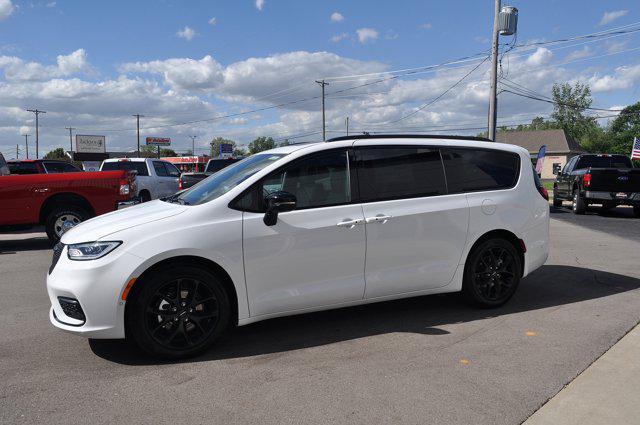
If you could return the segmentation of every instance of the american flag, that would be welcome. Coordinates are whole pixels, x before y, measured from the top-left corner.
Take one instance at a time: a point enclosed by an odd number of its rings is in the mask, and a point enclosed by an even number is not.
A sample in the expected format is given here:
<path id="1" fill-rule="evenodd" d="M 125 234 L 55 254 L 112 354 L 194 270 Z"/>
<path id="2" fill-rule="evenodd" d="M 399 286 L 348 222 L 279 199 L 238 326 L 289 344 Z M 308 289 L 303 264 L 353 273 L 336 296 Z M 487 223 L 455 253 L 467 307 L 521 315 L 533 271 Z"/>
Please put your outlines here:
<path id="1" fill-rule="evenodd" d="M 636 138 L 634 138 L 634 141 L 631 154 L 631 160 L 636 159 L 640 160 L 640 139 Z"/>

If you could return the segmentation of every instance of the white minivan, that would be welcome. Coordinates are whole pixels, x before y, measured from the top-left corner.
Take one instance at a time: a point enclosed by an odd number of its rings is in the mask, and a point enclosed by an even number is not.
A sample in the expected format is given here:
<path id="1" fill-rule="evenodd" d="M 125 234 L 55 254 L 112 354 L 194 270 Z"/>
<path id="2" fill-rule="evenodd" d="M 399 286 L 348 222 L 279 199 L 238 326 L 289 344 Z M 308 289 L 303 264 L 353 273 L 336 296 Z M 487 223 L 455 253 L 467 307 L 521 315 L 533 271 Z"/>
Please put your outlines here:
<path id="1" fill-rule="evenodd" d="M 465 299 L 480 307 L 499 307 L 514 294 L 520 280 L 547 260 L 549 245 L 549 207 L 546 194 L 532 168 L 529 153 L 523 148 L 464 136 L 347 136 L 320 143 L 292 145 L 258 153 L 232 165 L 187 190 L 164 200 L 157 200 L 91 219 L 66 232 L 55 249 L 46 284 L 51 301 L 50 320 L 56 327 L 91 338 L 131 338 L 151 354 L 173 358 L 190 356 L 209 348 L 226 329 L 270 318 L 428 294 L 461 291 Z"/>

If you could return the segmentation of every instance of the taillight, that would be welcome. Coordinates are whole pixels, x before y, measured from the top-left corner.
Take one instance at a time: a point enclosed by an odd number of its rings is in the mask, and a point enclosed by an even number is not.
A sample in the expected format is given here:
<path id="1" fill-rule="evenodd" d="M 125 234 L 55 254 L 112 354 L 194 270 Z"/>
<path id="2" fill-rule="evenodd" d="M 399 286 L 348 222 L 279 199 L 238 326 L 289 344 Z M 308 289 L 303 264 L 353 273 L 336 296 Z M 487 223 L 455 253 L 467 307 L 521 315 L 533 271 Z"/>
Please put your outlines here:
<path id="1" fill-rule="evenodd" d="M 119 194 L 122 195 L 129 195 L 131 192 L 131 187 L 128 180 L 127 179 L 124 179 L 120 180 L 119 190 Z"/>
<path id="2" fill-rule="evenodd" d="M 183 190 L 183 181 L 181 177 L 179 179 L 179 190 Z"/>
<path id="3" fill-rule="evenodd" d="M 539 186 L 538 189 L 539 192 L 544 199 L 548 201 L 549 199 L 549 195 L 547 189 L 543 186 Z"/>
<path id="4" fill-rule="evenodd" d="M 583 182 L 585 187 L 589 187 L 590 185 L 591 179 L 591 175 L 590 173 L 586 173 L 583 177 Z"/>

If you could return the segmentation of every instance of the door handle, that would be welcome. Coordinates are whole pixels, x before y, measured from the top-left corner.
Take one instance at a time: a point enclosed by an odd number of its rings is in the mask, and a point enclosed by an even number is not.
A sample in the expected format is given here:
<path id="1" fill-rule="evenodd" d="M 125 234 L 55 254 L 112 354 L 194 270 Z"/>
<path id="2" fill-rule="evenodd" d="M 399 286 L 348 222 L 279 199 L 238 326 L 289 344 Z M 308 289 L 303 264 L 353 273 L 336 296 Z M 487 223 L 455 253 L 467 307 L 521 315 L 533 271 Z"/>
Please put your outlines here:
<path id="1" fill-rule="evenodd" d="M 378 216 L 366 218 L 366 223 L 370 223 L 379 222 L 383 224 L 390 220 L 393 216 L 380 214 Z"/>
<path id="2" fill-rule="evenodd" d="M 337 223 L 338 228 L 339 227 L 346 227 L 350 229 L 358 225 L 363 223 L 363 219 L 354 219 L 356 220 L 345 219 L 344 221 Z"/>

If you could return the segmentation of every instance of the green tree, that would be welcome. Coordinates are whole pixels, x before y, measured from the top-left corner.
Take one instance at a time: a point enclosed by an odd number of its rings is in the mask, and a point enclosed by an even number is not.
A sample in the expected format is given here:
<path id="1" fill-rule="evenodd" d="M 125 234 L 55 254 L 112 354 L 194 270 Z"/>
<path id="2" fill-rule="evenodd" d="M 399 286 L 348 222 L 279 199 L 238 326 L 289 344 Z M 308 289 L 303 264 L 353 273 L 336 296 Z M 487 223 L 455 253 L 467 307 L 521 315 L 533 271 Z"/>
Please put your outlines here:
<path id="1" fill-rule="evenodd" d="M 217 136 L 219 137 L 214 138 L 210 143 L 211 149 L 211 156 L 214 157 L 218 157 L 220 154 L 220 145 L 223 144 L 231 144 L 234 148 L 235 149 L 237 145 L 235 141 L 221 137 Z"/>
<path id="2" fill-rule="evenodd" d="M 273 138 L 269 137 L 259 137 L 254 140 L 248 145 L 248 149 L 250 154 L 254 154 L 263 151 L 275 148 L 277 145 Z"/>
<path id="3" fill-rule="evenodd" d="M 167 148 L 162 148 L 160 152 L 161 157 L 176 157 L 177 155 L 177 154 L 174 150 Z"/>
<path id="4" fill-rule="evenodd" d="M 592 105 L 591 91 L 589 85 L 576 82 L 573 87 L 568 83 L 559 84 L 555 83 L 552 90 L 552 95 L 554 103 L 554 111 L 552 114 L 552 119 L 571 136 L 578 140 L 593 130 L 597 125 L 596 118 L 585 115 L 585 111 Z"/>
<path id="5" fill-rule="evenodd" d="M 70 162 L 71 162 L 70 158 L 66 155 L 65 150 L 62 148 L 57 148 L 47 153 L 44 157 L 44 159 L 48 159 L 63 160 Z"/>
<path id="6" fill-rule="evenodd" d="M 611 123 L 608 129 L 608 134 L 610 142 L 610 153 L 617 153 L 626 155 L 630 155 L 634 137 L 640 137 L 640 101 L 635 104 L 625 107 L 615 119 Z"/>
<path id="7" fill-rule="evenodd" d="M 247 151 L 244 148 L 240 147 L 235 147 L 233 153 L 234 156 L 238 157 L 247 155 Z"/>

